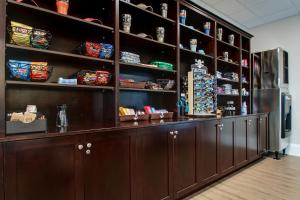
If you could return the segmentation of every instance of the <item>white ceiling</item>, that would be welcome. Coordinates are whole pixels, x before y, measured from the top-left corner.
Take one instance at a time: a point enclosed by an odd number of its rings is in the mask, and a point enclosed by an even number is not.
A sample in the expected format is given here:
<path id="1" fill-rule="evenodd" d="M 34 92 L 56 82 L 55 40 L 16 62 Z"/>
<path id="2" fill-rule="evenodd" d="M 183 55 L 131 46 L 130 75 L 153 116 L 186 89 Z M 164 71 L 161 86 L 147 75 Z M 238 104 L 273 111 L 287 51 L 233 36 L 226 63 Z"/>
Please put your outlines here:
<path id="1" fill-rule="evenodd" d="M 219 15 L 228 19 L 235 24 L 243 28 L 250 28 L 275 21 L 295 15 L 300 14 L 300 0 L 191 0 L 193 1 L 201 6 L 205 3 L 205 8 Z"/>

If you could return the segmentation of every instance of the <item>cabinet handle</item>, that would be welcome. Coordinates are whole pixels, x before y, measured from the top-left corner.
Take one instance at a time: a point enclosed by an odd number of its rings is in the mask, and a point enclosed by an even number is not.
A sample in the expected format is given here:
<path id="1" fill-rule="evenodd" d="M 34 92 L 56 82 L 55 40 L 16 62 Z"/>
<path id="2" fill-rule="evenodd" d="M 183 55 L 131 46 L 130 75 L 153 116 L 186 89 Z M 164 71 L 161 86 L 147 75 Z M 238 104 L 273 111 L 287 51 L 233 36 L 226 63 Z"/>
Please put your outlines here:
<path id="1" fill-rule="evenodd" d="M 87 148 L 91 148 L 92 147 L 92 143 L 87 143 L 86 147 L 87 145 Z"/>
<path id="2" fill-rule="evenodd" d="M 174 131 L 174 134 L 177 135 L 178 135 L 178 131 Z"/>
<path id="3" fill-rule="evenodd" d="M 174 133 L 173 130 L 172 132 L 171 130 L 170 135 L 172 135 L 173 137 Z"/>
<path id="4" fill-rule="evenodd" d="M 177 139 L 177 135 L 174 135 L 173 138 L 176 139 Z"/>
<path id="5" fill-rule="evenodd" d="M 79 146 L 78 144 L 78 150 L 83 150 L 84 146 L 80 144 Z"/>
<path id="6" fill-rule="evenodd" d="M 224 124 L 219 124 L 218 126 L 220 131 L 222 131 L 223 130 Z"/>
<path id="7" fill-rule="evenodd" d="M 91 150 L 87 149 L 89 150 L 86 150 L 86 155 L 90 155 L 91 154 Z"/>

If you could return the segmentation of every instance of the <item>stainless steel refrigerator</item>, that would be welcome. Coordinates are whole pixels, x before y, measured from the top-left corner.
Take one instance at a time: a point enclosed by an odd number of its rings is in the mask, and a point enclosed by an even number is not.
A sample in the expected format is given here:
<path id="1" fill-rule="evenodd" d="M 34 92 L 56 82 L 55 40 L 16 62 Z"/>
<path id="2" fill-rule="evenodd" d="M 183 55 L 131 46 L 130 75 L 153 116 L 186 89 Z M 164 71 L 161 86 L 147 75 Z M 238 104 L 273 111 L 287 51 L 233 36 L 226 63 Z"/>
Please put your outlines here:
<path id="1" fill-rule="evenodd" d="M 256 113 L 270 112 L 269 121 L 269 151 L 275 152 L 277 159 L 278 157 L 278 153 L 282 152 L 284 153 L 290 142 L 291 125 L 292 98 L 289 92 L 289 76 L 288 53 L 281 48 L 255 53 L 253 63 L 253 112 Z"/>

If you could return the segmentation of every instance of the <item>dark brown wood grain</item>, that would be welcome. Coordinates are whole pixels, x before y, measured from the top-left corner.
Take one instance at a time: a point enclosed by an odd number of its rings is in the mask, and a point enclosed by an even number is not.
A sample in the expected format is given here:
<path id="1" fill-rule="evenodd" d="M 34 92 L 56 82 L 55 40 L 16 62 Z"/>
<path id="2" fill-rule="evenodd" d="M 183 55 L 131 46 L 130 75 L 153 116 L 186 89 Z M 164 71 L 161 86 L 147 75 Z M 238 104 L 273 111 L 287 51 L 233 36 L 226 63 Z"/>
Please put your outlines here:
<path id="1" fill-rule="evenodd" d="M 78 149 L 77 146 L 82 143 L 80 137 L 73 136 L 56 139 L 45 139 L 30 141 L 26 141 L 10 143 L 5 144 L 5 196 L 7 200 L 30 200 L 35 199 L 54 200 L 83 200 L 84 188 L 84 180 L 82 175 L 83 163 L 83 152 Z"/>
<path id="2" fill-rule="evenodd" d="M 250 161 L 257 159 L 259 156 L 258 150 L 259 146 L 258 139 L 258 118 L 256 117 L 249 117 L 247 123 L 248 121 L 247 130 L 247 154 L 248 158 L 246 158 Z"/>
<path id="3" fill-rule="evenodd" d="M 175 198 L 181 198 L 187 194 L 194 190 L 198 187 L 198 181 L 197 177 L 199 172 L 197 166 L 198 153 L 197 148 L 197 128 L 196 124 L 188 124 L 186 125 L 179 125 L 174 127 L 174 138 L 176 134 L 176 138 L 174 140 L 174 182 L 174 188 Z"/>
<path id="4" fill-rule="evenodd" d="M 197 133 L 198 153 L 197 159 L 198 177 L 198 181 L 201 186 L 202 186 L 210 182 L 211 182 L 218 177 L 218 133 L 217 129 L 218 121 L 216 120 L 212 120 L 214 121 L 210 121 L 203 123 L 199 123 L 199 128 Z"/>
<path id="5" fill-rule="evenodd" d="M 235 166 L 238 167 L 239 167 L 247 163 L 247 118 L 245 117 L 241 117 L 243 118 L 236 119 L 235 124 L 235 133 L 234 137 L 235 147 L 235 155 L 234 153 L 235 159 Z"/>
<path id="6" fill-rule="evenodd" d="M 0 200 L 4 200 L 4 157 L 3 144 L 0 144 Z"/>
<path id="7" fill-rule="evenodd" d="M 87 136 L 85 144 L 86 148 L 84 149 L 92 151 L 91 152 L 90 156 L 85 153 L 84 160 L 85 194 L 85 199 L 94 200 L 100 199 L 121 200 L 128 200 L 132 199 L 131 194 L 132 183 L 131 174 L 131 165 L 133 157 L 131 155 L 131 149 L 135 147 L 132 146 L 130 131 L 125 131 L 123 132 L 114 132 L 109 134 L 109 136 L 102 136 L 96 133 Z M 91 148 L 87 148 L 88 142 L 93 146 Z"/>
<path id="8" fill-rule="evenodd" d="M 259 116 L 259 125 L 258 123 L 259 129 L 259 153 L 262 154 L 266 153 L 268 149 L 268 115 L 263 115 Z"/>
<path id="9" fill-rule="evenodd" d="M 1 2 L 0 0 L 0 28 L 1 26 L 0 33 L 0 80 L 0 137 L 4 137 L 5 135 L 5 43 L 6 27 L 6 2 L 2 0 Z"/>

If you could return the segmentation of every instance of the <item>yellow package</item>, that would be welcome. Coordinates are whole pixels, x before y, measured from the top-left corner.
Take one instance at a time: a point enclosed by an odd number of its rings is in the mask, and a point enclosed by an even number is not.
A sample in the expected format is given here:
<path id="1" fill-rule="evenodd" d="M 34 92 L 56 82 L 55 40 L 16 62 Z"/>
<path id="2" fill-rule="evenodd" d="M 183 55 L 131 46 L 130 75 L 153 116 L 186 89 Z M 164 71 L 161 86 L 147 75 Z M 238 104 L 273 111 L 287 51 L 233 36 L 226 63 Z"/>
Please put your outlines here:
<path id="1" fill-rule="evenodd" d="M 30 47 L 30 40 L 33 28 L 31 27 L 17 22 L 11 21 L 10 38 L 10 43 L 13 44 L 21 46 Z"/>

